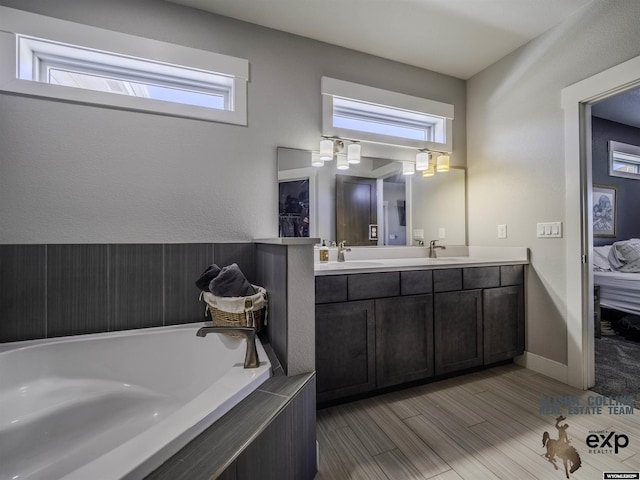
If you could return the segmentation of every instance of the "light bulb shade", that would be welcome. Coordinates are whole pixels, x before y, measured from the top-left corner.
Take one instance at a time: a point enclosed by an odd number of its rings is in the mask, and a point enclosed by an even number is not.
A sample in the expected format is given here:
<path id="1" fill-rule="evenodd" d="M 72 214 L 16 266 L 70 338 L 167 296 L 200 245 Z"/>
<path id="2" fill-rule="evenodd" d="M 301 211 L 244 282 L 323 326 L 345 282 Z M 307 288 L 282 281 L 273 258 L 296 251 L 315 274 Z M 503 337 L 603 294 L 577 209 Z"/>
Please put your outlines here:
<path id="1" fill-rule="evenodd" d="M 348 163 L 352 164 L 356 164 L 360 163 L 361 153 L 361 145 L 357 143 L 352 143 L 348 145 L 347 152 Z"/>
<path id="2" fill-rule="evenodd" d="M 320 141 L 320 151 L 319 155 L 321 160 L 325 161 L 329 161 L 333 159 L 333 155 L 334 147 L 333 141 L 328 139 L 324 139 Z"/>
<path id="3" fill-rule="evenodd" d="M 320 156 L 319 152 L 312 152 L 312 159 L 311 163 L 313 167 L 323 167 L 324 165 L 324 160 L 321 159 Z"/>
<path id="4" fill-rule="evenodd" d="M 402 162 L 402 171 L 403 175 L 413 175 L 415 172 L 415 164 L 412 162 Z"/>
<path id="5" fill-rule="evenodd" d="M 345 170 L 349 168 L 349 165 L 348 160 L 346 155 L 342 154 L 338 154 L 337 157 L 337 169 L 341 170 Z"/>
<path id="6" fill-rule="evenodd" d="M 415 169 L 419 171 L 421 171 L 426 170 L 429 166 L 429 156 L 428 152 L 419 152 L 416 156 L 416 160 Z"/>
<path id="7" fill-rule="evenodd" d="M 430 164 L 428 168 L 422 171 L 422 176 L 425 177 L 430 177 L 435 175 L 435 168 L 433 164 Z"/>
<path id="8" fill-rule="evenodd" d="M 441 155 L 437 157 L 437 162 L 436 171 L 439 172 L 448 172 L 450 168 L 450 157 L 447 155 Z"/>

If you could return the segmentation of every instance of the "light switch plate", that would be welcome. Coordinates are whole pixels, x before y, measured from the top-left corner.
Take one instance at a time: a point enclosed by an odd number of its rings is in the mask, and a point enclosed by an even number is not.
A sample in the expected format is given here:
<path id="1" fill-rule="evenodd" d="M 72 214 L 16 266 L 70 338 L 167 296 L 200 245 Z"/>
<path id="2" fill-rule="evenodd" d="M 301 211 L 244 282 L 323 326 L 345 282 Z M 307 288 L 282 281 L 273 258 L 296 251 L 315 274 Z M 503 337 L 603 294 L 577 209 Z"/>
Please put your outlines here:
<path id="1" fill-rule="evenodd" d="M 540 238 L 562 238 L 562 222 L 544 222 L 542 223 L 537 223 L 536 227 L 537 237 Z"/>
<path id="2" fill-rule="evenodd" d="M 440 227 L 439 230 L 439 238 L 442 239 L 446 238 L 446 234 L 445 227 Z"/>
<path id="3" fill-rule="evenodd" d="M 414 229 L 413 232 L 413 239 L 416 240 L 424 240 L 424 230 L 422 229 Z"/>
<path id="4" fill-rule="evenodd" d="M 498 226 L 498 230 L 497 237 L 501 239 L 503 239 L 507 238 L 507 225 L 505 224 L 501 224 L 499 225 Z"/>

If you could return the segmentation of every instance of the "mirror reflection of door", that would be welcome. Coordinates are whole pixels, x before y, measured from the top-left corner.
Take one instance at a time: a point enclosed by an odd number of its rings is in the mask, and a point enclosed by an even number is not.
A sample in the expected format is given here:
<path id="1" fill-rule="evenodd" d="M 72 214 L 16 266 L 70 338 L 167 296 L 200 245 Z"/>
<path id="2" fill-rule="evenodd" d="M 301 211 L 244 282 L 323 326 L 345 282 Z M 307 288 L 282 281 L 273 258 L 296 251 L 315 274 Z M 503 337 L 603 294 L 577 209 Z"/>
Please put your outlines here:
<path id="1" fill-rule="evenodd" d="M 399 174 L 384 178 L 383 184 L 384 214 L 384 227 L 382 230 L 384 237 L 384 241 L 380 244 L 399 246 L 407 244 L 406 225 L 406 176 Z"/>
<path id="2" fill-rule="evenodd" d="M 279 182 L 279 237 L 310 237 L 309 179 L 302 180 L 284 181 Z"/>
<path id="3" fill-rule="evenodd" d="M 337 174 L 336 179 L 336 242 L 345 241 L 347 245 L 363 246 L 370 245 L 377 245 L 377 240 L 369 240 L 369 225 L 377 225 L 377 192 L 375 179 Z"/>

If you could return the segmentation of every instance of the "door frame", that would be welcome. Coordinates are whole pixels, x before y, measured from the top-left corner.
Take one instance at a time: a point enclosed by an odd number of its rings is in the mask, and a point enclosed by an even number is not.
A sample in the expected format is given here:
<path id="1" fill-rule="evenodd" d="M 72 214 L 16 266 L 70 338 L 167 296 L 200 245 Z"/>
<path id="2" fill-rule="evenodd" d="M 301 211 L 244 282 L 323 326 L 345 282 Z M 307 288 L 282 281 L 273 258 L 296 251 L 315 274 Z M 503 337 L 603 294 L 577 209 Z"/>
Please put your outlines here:
<path id="1" fill-rule="evenodd" d="M 566 270 L 566 283 L 567 363 L 566 384 L 585 390 L 595 384 L 595 354 L 593 316 L 593 275 L 591 265 L 593 249 L 592 195 L 590 186 L 592 182 L 591 139 L 591 105 L 595 102 L 640 85 L 640 56 L 632 59 L 562 89 L 561 96 L 564 113 L 565 167 L 565 188 L 566 192 L 565 219 L 566 250 L 565 254 Z"/>

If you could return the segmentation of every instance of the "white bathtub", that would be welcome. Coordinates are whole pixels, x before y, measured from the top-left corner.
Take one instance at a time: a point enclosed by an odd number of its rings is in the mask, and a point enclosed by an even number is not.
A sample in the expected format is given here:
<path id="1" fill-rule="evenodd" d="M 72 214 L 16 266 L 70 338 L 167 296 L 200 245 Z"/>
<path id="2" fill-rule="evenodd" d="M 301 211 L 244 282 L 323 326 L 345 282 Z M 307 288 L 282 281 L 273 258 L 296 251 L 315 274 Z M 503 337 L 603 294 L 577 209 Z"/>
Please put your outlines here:
<path id="1" fill-rule="evenodd" d="M 143 478 L 235 405 L 269 377 L 271 367 L 262 346 L 257 341 L 260 368 L 244 369 L 245 341 L 218 334 L 196 337 L 196 331 L 202 324 L 185 325 L 12 343 L 0 345 L 0 480 L 43 479 L 87 480 L 136 479 Z"/>

